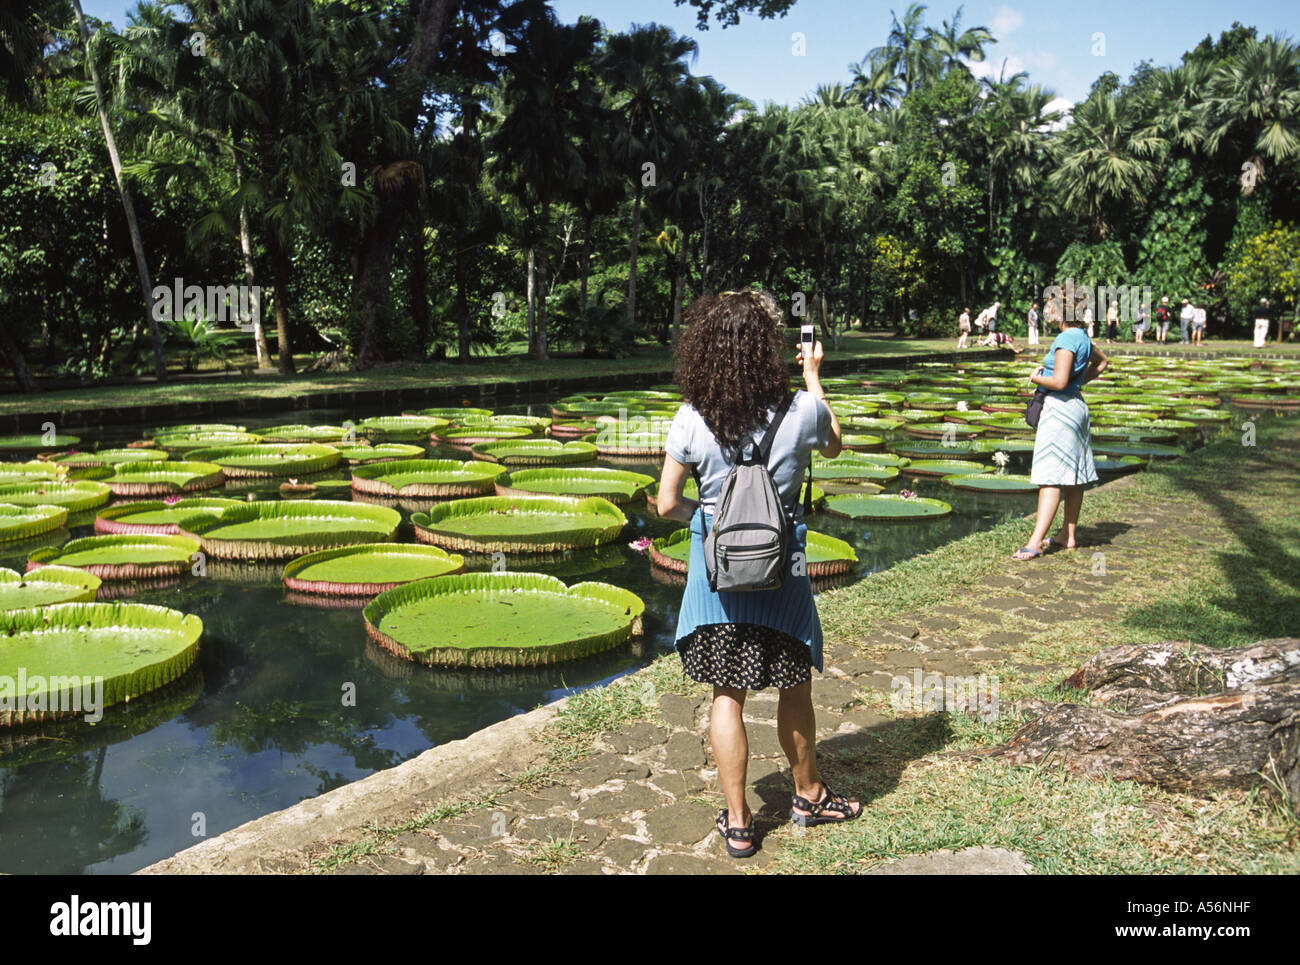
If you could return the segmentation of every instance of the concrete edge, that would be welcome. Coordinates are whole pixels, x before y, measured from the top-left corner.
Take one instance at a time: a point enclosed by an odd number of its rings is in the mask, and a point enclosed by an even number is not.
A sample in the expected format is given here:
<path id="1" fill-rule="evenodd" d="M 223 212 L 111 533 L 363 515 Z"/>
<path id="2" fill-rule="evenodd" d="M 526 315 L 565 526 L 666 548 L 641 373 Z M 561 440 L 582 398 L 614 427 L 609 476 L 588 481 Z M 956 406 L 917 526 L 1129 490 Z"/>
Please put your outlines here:
<path id="1" fill-rule="evenodd" d="M 410 818 L 412 799 L 430 807 L 442 800 L 467 798 L 506 775 L 538 764 L 545 756 L 545 748 L 533 739 L 569 700 L 564 697 L 535 710 L 497 722 L 461 739 L 436 746 L 405 762 L 239 826 L 138 870 L 135 874 L 224 874 L 279 873 L 302 868 L 302 854 L 331 840 L 352 837 L 364 824 L 400 821 Z"/>

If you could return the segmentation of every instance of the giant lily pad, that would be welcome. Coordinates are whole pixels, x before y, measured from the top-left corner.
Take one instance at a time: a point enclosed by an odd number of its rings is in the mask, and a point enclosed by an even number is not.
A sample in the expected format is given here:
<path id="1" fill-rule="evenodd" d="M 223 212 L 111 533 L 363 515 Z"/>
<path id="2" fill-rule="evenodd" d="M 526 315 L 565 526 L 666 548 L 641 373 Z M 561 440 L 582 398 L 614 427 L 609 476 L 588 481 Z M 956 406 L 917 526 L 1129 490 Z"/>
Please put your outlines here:
<path id="1" fill-rule="evenodd" d="M 393 538 L 401 521 L 400 512 L 387 507 L 332 500 L 294 500 L 245 503 L 224 511 L 217 517 L 188 522 L 182 532 L 199 540 L 205 552 L 214 559 L 271 560 L 285 559 L 321 550 L 362 543 L 383 542 Z"/>
<path id="2" fill-rule="evenodd" d="M 225 478 L 222 468 L 212 463 L 189 461 L 168 461 L 164 463 L 127 463 L 118 466 L 112 476 L 104 480 L 116 496 L 148 496 L 195 492 L 220 487 Z"/>
<path id="3" fill-rule="evenodd" d="M 126 448 L 101 450 L 93 453 L 74 451 L 57 456 L 52 461 L 69 469 L 87 468 L 105 466 L 111 467 L 123 463 L 146 462 L 165 462 L 169 457 L 167 452 L 154 449 Z"/>
<path id="4" fill-rule="evenodd" d="M 200 497 L 175 500 L 158 500 L 120 503 L 100 510 L 94 522 L 96 532 L 104 534 L 151 534 L 174 535 L 182 532 L 182 524 L 192 519 L 216 517 L 226 509 L 244 504 L 239 500 Z"/>
<path id="5" fill-rule="evenodd" d="M 60 506 L 72 514 L 95 508 L 107 502 L 111 493 L 109 486 L 96 481 L 84 480 L 76 481 L 42 480 L 29 482 L 0 485 L 0 503 L 27 506 Z"/>
<path id="6" fill-rule="evenodd" d="M 517 470 L 504 477 L 499 478 L 496 484 L 497 495 L 504 496 L 520 494 L 549 494 L 571 496 L 599 496 L 621 506 L 641 497 L 654 481 L 653 477 L 639 473 L 603 467 L 585 467 L 581 468 L 549 468 Z"/>
<path id="7" fill-rule="evenodd" d="M 25 576 L 11 569 L 0 568 L 0 610 L 9 610 L 26 607 L 40 607 L 69 602 L 90 602 L 95 600 L 101 581 L 97 576 L 83 569 L 54 565 L 41 567 Z"/>
<path id="8" fill-rule="evenodd" d="M 342 443 L 345 439 L 355 443 L 354 430 L 342 426 L 321 425 L 313 426 L 302 424 L 289 424 L 260 429 L 259 434 L 264 441 L 271 443 L 309 443 L 313 442 L 329 444 Z"/>
<path id="9" fill-rule="evenodd" d="M 77 445 L 80 441 L 79 437 L 67 435 L 57 435 L 52 433 L 48 435 L 43 434 L 0 436 L 0 452 L 54 452 Z"/>
<path id="10" fill-rule="evenodd" d="M 449 426 L 449 420 L 430 416 L 414 415 L 372 417 L 357 423 L 357 430 L 374 439 L 383 441 L 410 442 L 422 439 Z"/>
<path id="11" fill-rule="evenodd" d="M 148 580 L 181 575 L 191 570 L 194 555 L 200 549 L 197 541 L 185 535 L 135 534 L 94 535 L 73 540 L 60 547 L 41 549 L 31 554 L 27 566 L 28 572 L 47 565 L 83 568 L 104 580 Z"/>
<path id="12" fill-rule="evenodd" d="M 949 475 L 943 478 L 944 484 L 954 488 L 975 491 L 999 493 L 1015 493 L 1035 491 L 1039 488 L 1030 481 L 1030 476 L 1015 474 L 1001 474 L 990 472 Z"/>
<path id="13" fill-rule="evenodd" d="M 284 567 L 282 578 L 285 585 L 294 592 L 338 596 L 373 596 L 404 583 L 457 573 L 464 569 L 464 558 L 435 546 L 384 543 L 353 546 L 316 552 L 296 558 Z"/>
<path id="14" fill-rule="evenodd" d="M 457 425 L 464 419 L 471 416 L 493 416 L 493 410 L 484 408 L 466 407 L 435 407 L 419 410 L 413 413 L 405 413 L 448 420 L 453 425 Z"/>
<path id="15" fill-rule="evenodd" d="M 193 665 L 202 631 L 200 618 L 163 607 L 129 603 L 97 603 L 85 602 L 23 608 L 0 613 L 0 681 L 24 681 L 23 694 L 0 684 L 0 724 L 11 726 L 93 712 L 135 698 L 177 679 Z"/>
<path id="16" fill-rule="evenodd" d="M 172 452 L 191 452 L 195 450 L 203 450 L 236 446 L 253 446 L 261 440 L 259 435 L 244 432 L 214 431 L 189 433 L 160 435 L 153 440 L 157 447 Z M 191 458 L 203 459 L 202 455 Z"/>
<path id="17" fill-rule="evenodd" d="M 0 485 L 46 479 L 63 479 L 67 477 L 68 467 L 56 462 L 34 461 L 24 462 L 0 462 Z"/>
<path id="18" fill-rule="evenodd" d="M 615 647 L 637 632 L 644 605 L 640 598 L 626 590 L 603 583 L 580 583 L 567 588 L 560 580 L 540 573 L 468 573 L 406 584 L 377 596 L 363 611 L 369 636 L 384 648 L 401 657 L 431 666 L 470 667 L 529 667 L 582 658 Z"/>
<path id="19" fill-rule="evenodd" d="M 492 425 L 475 425 L 443 429 L 430 434 L 430 441 L 435 444 L 448 446 L 463 450 L 468 450 L 475 445 L 499 441 L 530 438 L 534 432 L 526 426 Z"/>
<path id="20" fill-rule="evenodd" d="M 58 529 L 66 523 L 69 513 L 65 507 L 49 505 L 17 505 L 0 503 L 0 541 L 26 540 Z"/>
<path id="21" fill-rule="evenodd" d="M 310 444 L 273 444 L 218 447 L 197 450 L 189 453 L 190 459 L 215 463 L 221 467 L 226 476 L 233 479 L 246 478 L 254 479 L 304 475 L 329 469 L 338 463 L 340 456 L 338 449 L 324 445 Z"/>
<path id="22" fill-rule="evenodd" d="M 1133 441 L 1117 442 L 1108 440 L 1101 444 L 1093 446 L 1094 454 L 1100 454 L 1110 456 L 1137 456 L 1143 458 L 1173 458 L 1183 455 L 1185 451 L 1182 447 L 1151 442 L 1143 442 Z M 0 494 L 0 500 L 4 495 Z"/>
<path id="23" fill-rule="evenodd" d="M 973 453 L 1008 448 L 987 440 L 992 446 L 987 449 L 980 449 L 978 441 L 958 439 L 950 442 L 950 440 L 914 440 L 890 445 L 890 452 L 913 459 L 960 459 Z M 1033 449 L 1032 442 L 1028 448 Z"/>
<path id="24" fill-rule="evenodd" d="M 950 475 L 982 473 L 988 471 L 988 466 L 978 462 L 958 460 L 915 460 L 910 462 L 905 471 L 907 475 L 930 476 L 941 477 Z"/>
<path id="25" fill-rule="evenodd" d="M 505 472 L 505 467 L 476 461 L 464 461 L 445 459 L 416 459 L 359 466 L 353 470 L 351 485 L 354 491 L 385 497 L 446 498 L 479 495 L 492 492 L 494 481 Z"/>
<path id="26" fill-rule="evenodd" d="M 489 497 L 460 500 L 435 506 L 427 513 L 416 513 L 411 518 L 419 540 L 453 550 L 471 552 L 536 553 L 590 547 L 610 542 L 618 537 L 627 521 L 623 513 L 609 501 L 598 497 L 576 498 L 553 496 Z"/>
<path id="27" fill-rule="evenodd" d="M 950 504 L 935 499 L 888 494 L 881 494 L 862 496 L 845 494 L 827 496 L 826 508 L 831 513 L 855 519 L 894 520 L 915 520 L 947 516 L 952 512 Z"/>
<path id="28" fill-rule="evenodd" d="M 387 462 L 424 458 L 425 448 L 419 445 L 399 443 L 380 443 L 375 445 L 347 444 L 335 446 L 344 461 L 351 465 L 362 465 L 370 463 Z"/>
<path id="29" fill-rule="evenodd" d="M 1098 474 L 1118 474 L 1143 469 L 1147 461 L 1137 456 L 1101 456 L 1094 454 L 1094 465 Z"/>
<path id="30" fill-rule="evenodd" d="M 598 448 L 590 443 L 579 441 L 561 442 L 550 439 L 529 439 L 525 440 L 507 440 L 476 444 L 471 447 L 471 453 L 478 459 L 497 462 L 510 466 L 548 466 L 565 465 L 595 460 Z"/>
<path id="31" fill-rule="evenodd" d="M 894 478 L 900 473 L 898 468 L 870 460 L 857 458 L 852 452 L 829 460 L 814 458 L 811 472 L 814 480 L 859 481 L 886 481 Z"/>

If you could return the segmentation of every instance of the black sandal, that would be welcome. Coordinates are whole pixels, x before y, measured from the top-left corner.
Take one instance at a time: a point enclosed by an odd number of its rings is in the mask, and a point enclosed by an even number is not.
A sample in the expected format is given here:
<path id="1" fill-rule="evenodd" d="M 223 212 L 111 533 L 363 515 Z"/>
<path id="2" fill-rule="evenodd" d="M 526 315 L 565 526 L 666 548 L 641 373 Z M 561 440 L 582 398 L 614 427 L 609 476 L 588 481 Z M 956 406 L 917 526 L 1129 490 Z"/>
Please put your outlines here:
<path id="1" fill-rule="evenodd" d="M 728 827 L 729 810 L 723 809 L 717 819 L 717 829 L 725 844 L 729 855 L 734 858 L 747 858 L 757 851 L 755 840 L 755 832 L 753 814 L 747 827 L 735 828 Z M 732 840 L 752 842 L 748 849 L 736 849 L 730 844 Z"/>
<path id="2" fill-rule="evenodd" d="M 800 827 L 809 827 L 827 823 L 844 823 L 855 819 L 863 812 L 860 805 L 857 813 L 853 811 L 847 798 L 834 792 L 827 782 L 823 781 L 824 796 L 820 802 L 814 803 L 797 795 L 792 796 L 791 820 Z M 821 817 L 826 812 L 843 815 L 843 817 Z M 796 808 L 812 812 L 808 814 L 798 814 Z"/>

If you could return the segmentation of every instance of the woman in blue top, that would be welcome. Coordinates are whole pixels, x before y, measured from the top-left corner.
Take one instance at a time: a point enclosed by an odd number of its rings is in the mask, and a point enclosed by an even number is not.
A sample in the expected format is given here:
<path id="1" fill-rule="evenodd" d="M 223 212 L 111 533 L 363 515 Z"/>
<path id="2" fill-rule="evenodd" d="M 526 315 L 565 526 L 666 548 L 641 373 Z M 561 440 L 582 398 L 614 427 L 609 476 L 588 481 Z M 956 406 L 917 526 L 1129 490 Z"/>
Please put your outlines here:
<path id="1" fill-rule="evenodd" d="M 1041 556 L 1043 550 L 1053 545 L 1071 549 L 1077 547 L 1076 530 L 1085 487 L 1098 480 L 1091 447 L 1089 411 L 1080 388 L 1106 370 L 1110 361 L 1101 350 L 1093 346 L 1085 330 L 1071 318 L 1061 322 L 1062 330 L 1052 343 L 1040 367 L 1030 377 L 1030 382 L 1046 391 L 1036 435 L 1030 481 L 1039 487 L 1038 511 L 1035 529 L 1027 544 L 1013 555 L 1015 559 L 1026 560 Z M 1063 502 L 1063 526 L 1055 538 L 1047 538 L 1047 532 Z"/>
<path id="2" fill-rule="evenodd" d="M 790 818 L 803 826 L 857 818 L 862 805 L 832 791 L 819 775 L 814 746 L 816 726 L 811 697 L 811 667 L 822 668 L 822 638 L 809 577 L 792 554 L 805 552 L 806 529 L 800 517 L 799 498 L 803 472 L 814 449 L 831 458 L 841 451 L 841 432 L 818 378 L 824 350 L 818 341 L 807 357 L 799 353 L 807 392 L 796 392 L 773 438 L 767 464 L 788 513 L 795 523 L 791 563 L 779 590 L 743 592 L 712 591 L 708 584 L 702 543 L 720 487 L 740 453 L 761 439 L 789 389 L 780 310 L 766 292 L 740 291 L 699 297 L 685 312 L 686 330 L 678 341 L 676 381 L 684 400 L 669 431 L 656 508 L 662 517 L 690 522 L 691 546 L 687 580 L 676 631 L 676 647 L 688 676 L 714 686 L 709 733 L 727 808 L 718 815 L 717 828 L 733 858 L 749 856 L 756 850 L 752 817 L 745 800 L 748 747 L 742 712 L 747 690 L 776 686 L 779 691 L 777 734 L 790 762 L 795 789 Z M 698 477 L 699 501 L 683 498 L 683 487 L 693 468 Z"/>

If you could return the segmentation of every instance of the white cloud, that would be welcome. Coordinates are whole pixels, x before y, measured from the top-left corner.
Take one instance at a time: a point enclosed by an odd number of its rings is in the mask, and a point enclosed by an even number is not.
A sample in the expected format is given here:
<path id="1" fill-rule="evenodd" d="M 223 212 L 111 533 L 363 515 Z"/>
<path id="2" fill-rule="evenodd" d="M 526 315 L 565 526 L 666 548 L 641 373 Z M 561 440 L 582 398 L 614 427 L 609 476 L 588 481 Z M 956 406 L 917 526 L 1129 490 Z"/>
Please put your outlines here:
<path id="1" fill-rule="evenodd" d="M 990 25 L 993 35 L 1000 40 L 1012 33 L 1024 23 L 1024 17 L 1022 13 L 1008 6 L 1001 6 L 995 12 Z"/>
<path id="2" fill-rule="evenodd" d="M 1067 127 L 1071 119 L 1071 114 L 1074 102 L 1066 98 L 1057 96 L 1045 106 L 1044 113 L 1050 113 L 1056 111 L 1061 112 L 1061 119 L 1052 124 L 1048 125 L 1045 129 L 1055 131 L 1062 130 Z"/>

